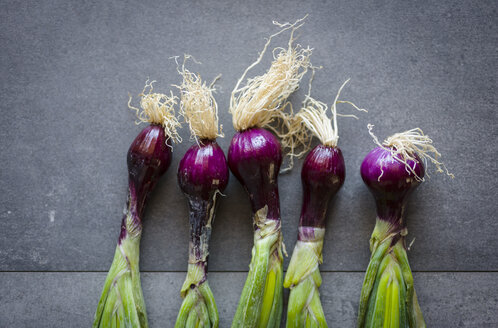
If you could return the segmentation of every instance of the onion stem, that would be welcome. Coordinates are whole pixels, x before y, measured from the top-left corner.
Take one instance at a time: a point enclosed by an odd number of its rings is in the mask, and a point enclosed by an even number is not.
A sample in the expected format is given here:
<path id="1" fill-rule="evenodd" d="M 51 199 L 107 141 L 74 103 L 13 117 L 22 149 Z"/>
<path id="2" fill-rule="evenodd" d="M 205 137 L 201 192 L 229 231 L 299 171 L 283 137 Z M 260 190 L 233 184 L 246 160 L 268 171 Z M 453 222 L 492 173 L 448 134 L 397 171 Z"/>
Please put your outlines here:
<path id="1" fill-rule="evenodd" d="M 314 238 L 309 238 L 306 240 L 298 240 L 294 249 L 290 263 L 284 281 L 284 287 L 291 289 L 289 300 L 289 306 L 286 327 L 304 327 L 308 324 L 312 327 L 327 327 L 324 313 L 319 296 L 319 288 L 322 282 L 319 266 L 322 262 L 322 251 L 325 228 L 304 227 L 308 229 L 313 229 Z M 300 231 L 304 228 L 303 227 L 299 227 Z"/>
<path id="2" fill-rule="evenodd" d="M 125 327 L 148 327 L 144 301 L 140 282 L 139 267 L 139 249 L 142 229 L 133 218 L 129 209 L 127 214 L 123 219 L 123 227 L 127 232 L 117 245 L 114 258 L 106 279 L 94 319 L 93 327 L 110 327 L 114 324 Z"/>
<path id="3" fill-rule="evenodd" d="M 394 226 L 386 221 L 377 219 L 376 226 L 370 240 L 372 255 L 365 277 L 360 299 L 359 315 L 357 324 L 357 328 L 398 327 L 422 328 L 426 326 L 420 310 L 413 286 L 413 280 L 404 245 L 404 237 L 406 229 Z"/>
<path id="4" fill-rule="evenodd" d="M 232 328 L 245 327 L 279 327 L 283 305 L 283 293 L 282 288 L 283 274 L 282 267 L 283 257 L 281 248 L 282 240 L 280 229 L 280 221 L 272 220 L 266 218 L 267 208 L 266 206 L 255 214 L 255 224 L 259 227 L 255 230 L 253 253 L 249 271 L 232 324 Z"/>

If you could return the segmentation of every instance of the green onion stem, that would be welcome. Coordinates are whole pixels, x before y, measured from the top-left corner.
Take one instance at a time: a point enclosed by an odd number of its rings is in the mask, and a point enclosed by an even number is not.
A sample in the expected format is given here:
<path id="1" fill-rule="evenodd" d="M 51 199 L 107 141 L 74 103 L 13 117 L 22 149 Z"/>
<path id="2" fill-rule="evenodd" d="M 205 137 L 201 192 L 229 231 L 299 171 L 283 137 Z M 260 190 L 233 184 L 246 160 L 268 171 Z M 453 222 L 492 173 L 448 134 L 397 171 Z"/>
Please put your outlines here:
<path id="1" fill-rule="evenodd" d="M 309 230 L 312 229 L 313 233 L 305 240 L 298 240 L 294 249 L 284 282 L 284 288 L 290 288 L 286 326 L 288 328 L 311 327 L 324 328 L 328 327 L 326 322 L 324 312 L 320 300 L 319 291 L 322 281 L 319 269 L 319 265 L 323 262 L 322 257 L 323 241 L 325 232 L 325 228 L 305 227 Z"/>
<path id="2" fill-rule="evenodd" d="M 181 290 L 181 294 L 184 299 L 177 318 L 175 328 L 192 327 L 202 327 L 217 328 L 219 324 L 219 316 L 214 297 L 207 280 L 206 265 L 205 261 L 192 264 L 189 263 L 187 275 Z"/>
<path id="3" fill-rule="evenodd" d="M 139 263 L 139 249 L 142 229 L 139 221 L 133 218 L 129 208 L 123 222 L 122 229 L 126 229 L 126 233 L 122 235 L 117 245 L 114 258 L 106 279 L 94 319 L 93 328 L 102 327 L 114 327 L 147 328 L 148 326 L 144 300 L 140 282 Z"/>
<path id="4" fill-rule="evenodd" d="M 419 307 L 415 291 L 413 287 L 413 278 L 406 253 L 404 237 L 407 229 L 393 226 L 390 222 L 377 219 L 376 226 L 371 238 L 370 243 L 372 253 L 365 277 L 360 299 L 359 314 L 357 328 L 425 328 L 426 326 Z"/>
<path id="5" fill-rule="evenodd" d="M 267 208 L 266 206 L 255 214 L 254 222 L 257 228 L 254 234 L 254 246 L 252 252 L 252 258 L 248 275 L 239 302 L 235 316 L 232 323 L 232 328 L 244 328 L 248 327 L 275 328 L 279 327 L 283 305 L 283 291 L 282 286 L 283 276 L 282 261 L 283 263 L 282 246 L 282 240 L 279 221 L 266 219 Z"/>

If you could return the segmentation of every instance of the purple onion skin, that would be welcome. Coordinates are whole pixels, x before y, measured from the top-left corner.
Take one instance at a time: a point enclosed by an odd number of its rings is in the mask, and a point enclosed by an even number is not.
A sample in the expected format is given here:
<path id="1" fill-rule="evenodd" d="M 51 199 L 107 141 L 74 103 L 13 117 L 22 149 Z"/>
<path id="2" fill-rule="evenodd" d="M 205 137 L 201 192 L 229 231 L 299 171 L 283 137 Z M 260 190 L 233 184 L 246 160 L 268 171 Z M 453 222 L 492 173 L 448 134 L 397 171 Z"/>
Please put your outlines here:
<path id="1" fill-rule="evenodd" d="M 227 162 L 223 151 L 219 146 L 216 141 L 210 140 L 201 140 L 199 145 L 196 144 L 189 148 L 180 162 L 178 170 L 178 182 L 183 193 L 192 199 L 192 197 L 204 200 L 212 200 L 214 194 L 218 191 L 222 192 L 227 186 L 229 177 Z"/>
<path id="2" fill-rule="evenodd" d="M 329 201 L 337 192 L 343 184 L 345 179 L 345 165 L 343 156 L 341 150 L 336 147 L 330 147 L 322 145 L 318 145 L 310 151 L 304 161 L 301 173 L 301 179 L 303 187 L 303 200 L 299 227 L 312 227 L 325 228 L 326 214 Z M 299 240 L 306 240 L 306 229 L 301 229 L 303 236 L 298 236 Z M 309 229 L 310 233 L 314 229 Z"/>
<path id="3" fill-rule="evenodd" d="M 381 147 L 377 147 L 368 154 L 363 161 L 361 167 L 361 175 L 365 183 L 375 198 L 378 218 L 382 220 L 387 221 L 400 228 L 405 227 L 406 222 L 402 219 L 407 197 L 420 183 L 415 177 L 413 173 L 408 171 L 403 163 L 395 159 L 393 154 L 388 150 Z M 410 160 L 406 162 L 412 167 L 419 178 L 423 178 L 425 173 L 425 169 L 419 157 L 415 154 L 416 162 Z"/>
<path id="4" fill-rule="evenodd" d="M 189 220 L 190 226 L 191 242 L 194 247 L 195 258 L 198 260 L 202 259 L 203 251 L 201 248 L 201 238 L 203 238 L 202 242 L 208 242 L 210 235 L 210 229 L 205 229 L 214 214 L 215 198 L 217 192 L 221 192 L 226 188 L 229 178 L 229 173 L 226 158 L 223 151 L 215 141 L 211 140 L 201 140 L 200 145 L 194 145 L 189 148 L 180 162 L 177 175 L 180 188 L 187 197 L 189 206 Z"/>
<path id="5" fill-rule="evenodd" d="M 135 224 L 142 225 L 142 215 L 147 198 L 159 179 L 166 171 L 171 163 L 172 156 L 170 139 L 166 135 L 162 126 L 152 124 L 144 128 L 138 135 L 132 143 L 128 151 L 127 158 L 129 181 L 129 191 L 127 204 L 127 208 L 131 215 Z M 127 235 L 126 224 L 126 214 L 122 222 L 121 232 L 119 240 L 123 239 Z"/>
<path id="6" fill-rule="evenodd" d="M 280 209 L 278 189 L 278 175 L 282 161 L 282 156 L 281 147 L 276 137 L 270 132 L 261 128 L 253 128 L 236 133 L 233 138 L 229 147 L 228 158 L 228 164 L 232 172 L 243 186 L 249 195 L 251 203 L 252 212 L 255 213 L 266 205 L 268 206 L 268 210 L 267 219 L 280 220 Z"/>

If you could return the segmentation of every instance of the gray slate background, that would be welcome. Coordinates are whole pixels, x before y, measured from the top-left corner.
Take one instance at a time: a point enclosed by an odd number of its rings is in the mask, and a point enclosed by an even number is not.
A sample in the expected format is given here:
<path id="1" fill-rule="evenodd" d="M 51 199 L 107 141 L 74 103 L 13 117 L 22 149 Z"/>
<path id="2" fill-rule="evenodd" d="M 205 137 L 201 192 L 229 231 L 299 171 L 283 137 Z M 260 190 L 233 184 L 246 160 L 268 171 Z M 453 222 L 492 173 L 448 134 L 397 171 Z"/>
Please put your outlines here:
<path id="1" fill-rule="evenodd" d="M 358 173 L 361 160 L 374 146 L 365 126 L 369 122 L 375 124 L 375 132 L 380 138 L 418 126 L 432 137 L 456 180 L 435 173 L 410 199 L 406 215 L 410 234 L 407 240 L 417 239 L 409 253 L 419 299 L 429 327 L 497 327 L 498 256 L 497 181 L 497 100 L 498 44 L 497 4 L 493 1 L 375 1 L 362 3 L 349 1 L 210 1 L 151 2 L 108 1 L 100 4 L 93 1 L 2 1 L 0 5 L 0 74 L 1 78 L 0 165 L 0 327 L 90 327 L 104 279 L 113 257 L 126 193 L 126 151 L 141 127 L 134 125 L 135 115 L 126 107 L 128 93 L 139 94 L 147 77 L 158 80 L 156 90 L 167 91 L 180 80 L 170 56 L 190 53 L 204 64 L 188 66 L 209 80 L 221 72 L 217 97 L 226 138 L 218 140 L 225 151 L 234 132 L 227 109 L 230 93 L 237 79 L 262 48 L 265 37 L 276 30 L 271 20 L 290 21 L 310 13 L 298 42 L 315 48 L 312 61 L 325 68 L 317 73 L 312 95 L 330 103 L 343 80 L 352 78 L 342 97 L 370 110 L 358 120 L 339 119 L 340 142 L 347 166 L 347 181 L 330 206 L 324 253 L 322 299 L 330 326 L 353 327 L 363 275 L 369 259 L 368 241 L 375 219 L 374 204 Z M 154 192 L 147 207 L 141 253 L 142 281 L 152 327 L 172 327 L 181 302 L 179 291 L 185 275 L 188 243 L 187 205 L 176 184 L 176 166 L 191 142 L 183 128 L 184 143 L 175 146 L 173 164 Z M 217 214 L 212 235 L 209 278 L 220 309 L 221 327 L 229 327 L 248 267 L 252 242 L 249 203 L 239 183 L 232 177 Z M 301 203 L 300 160 L 293 172 L 280 177 L 283 231 L 288 250 L 293 248 Z M 303 98 L 305 87 L 291 98 L 297 107 Z M 287 36 L 277 39 L 273 46 L 285 46 Z M 255 73 L 261 73 L 269 64 L 268 58 Z M 351 109 L 341 105 L 341 113 Z"/>

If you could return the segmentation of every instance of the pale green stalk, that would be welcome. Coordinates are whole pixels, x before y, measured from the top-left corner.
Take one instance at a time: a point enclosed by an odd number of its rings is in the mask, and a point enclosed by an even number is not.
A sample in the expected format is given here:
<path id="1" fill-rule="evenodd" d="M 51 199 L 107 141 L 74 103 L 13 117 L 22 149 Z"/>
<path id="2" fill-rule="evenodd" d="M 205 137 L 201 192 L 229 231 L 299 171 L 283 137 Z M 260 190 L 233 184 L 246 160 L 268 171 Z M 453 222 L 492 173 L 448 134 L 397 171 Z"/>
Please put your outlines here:
<path id="1" fill-rule="evenodd" d="M 404 243 L 404 237 L 406 233 L 406 229 L 395 231 L 394 227 L 385 221 L 378 219 L 370 241 L 372 256 L 365 277 L 361 294 L 357 328 L 426 328 L 413 286 L 413 276 L 409 266 Z"/>
<path id="2" fill-rule="evenodd" d="M 219 317 L 217 308 L 214 297 L 207 280 L 204 263 L 197 263 L 195 264 L 189 264 L 187 275 L 181 290 L 181 295 L 184 299 L 176 321 L 175 328 L 189 327 L 202 327 L 217 328 L 219 324 Z"/>
<path id="3" fill-rule="evenodd" d="M 283 260 L 282 249 L 282 238 L 280 228 L 280 221 L 267 220 L 267 207 L 265 206 L 256 213 L 254 217 L 254 223 L 257 228 L 254 234 L 254 246 L 252 252 L 252 258 L 249 273 L 240 298 L 235 316 L 231 328 L 279 328 L 283 306 L 283 292 L 282 285 L 283 277 L 282 264 Z"/>
<path id="4" fill-rule="evenodd" d="M 106 279 L 94 319 L 93 328 L 121 327 L 132 328 L 147 328 L 148 326 L 144 300 L 141 287 L 139 268 L 139 250 L 141 234 L 142 230 L 140 224 L 132 216 L 129 208 L 128 210 L 122 228 L 126 230 L 125 234 L 122 233 L 116 249 L 114 258 Z"/>
<path id="5" fill-rule="evenodd" d="M 322 257 L 323 241 L 325 232 L 325 228 L 317 228 L 307 227 L 307 229 L 313 229 L 314 237 L 307 240 L 298 240 L 294 249 L 290 263 L 285 277 L 284 284 L 284 288 L 290 288 L 286 326 L 288 328 L 298 328 L 302 327 L 323 328 L 328 327 L 326 322 L 324 312 L 320 300 L 319 291 L 322 281 L 319 269 L 319 265 L 323 262 Z"/>

